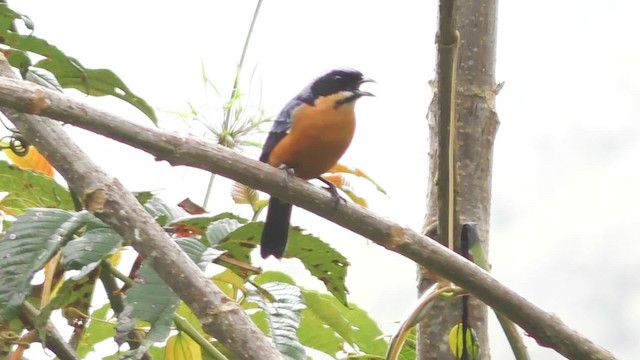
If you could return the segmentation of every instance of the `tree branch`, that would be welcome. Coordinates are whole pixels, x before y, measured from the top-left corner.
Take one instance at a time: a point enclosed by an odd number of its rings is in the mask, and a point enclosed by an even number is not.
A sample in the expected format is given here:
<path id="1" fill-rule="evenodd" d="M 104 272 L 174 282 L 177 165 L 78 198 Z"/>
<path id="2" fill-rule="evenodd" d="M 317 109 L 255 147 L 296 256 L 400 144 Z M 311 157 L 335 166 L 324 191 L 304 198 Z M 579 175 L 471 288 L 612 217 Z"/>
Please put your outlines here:
<path id="1" fill-rule="evenodd" d="M 567 326 L 553 314 L 544 311 L 498 281 L 481 268 L 452 252 L 435 241 L 381 217 L 362 207 L 352 204 L 342 205 L 335 209 L 331 198 L 326 191 L 297 178 L 289 178 L 286 184 L 282 171 L 219 146 L 191 136 L 184 136 L 135 124 L 60 94 L 26 82 L 0 78 L 0 105 L 19 111 L 48 117 L 98 133 L 148 152 L 174 165 L 185 165 L 213 172 L 274 195 L 334 222 L 412 260 L 460 286 L 519 325 L 542 345 L 551 347 L 568 358 L 591 359 L 614 359 L 613 355 Z M 85 195 L 88 208 L 128 239 L 132 239 L 135 248 L 152 261 L 152 266 L 170 286 L 194 311 L 203 321 L 216 338 L 231 337 L 224 342 L 232 349 L 250 345 L 231 341 L 236 336 L 246 340 L 247 336 L 236 332 L 234 336 L 220 334 L 213 324 L 241 321 L 243 325 L 231 327 L 234 332 L 247 325 L 244 331 L 255 331 L 243 321 L 248 320 L 232 301 L 222 296 L 209 280 L 203 277 L 200 271 L 168 238 L 118 182 L 78 157 L 79 149 L 71 151 L 65 149 L 72 141 L 56 127 L 56 134 L 47 132 L 53 122 L 42 119 L 20 124 L 20 129 L 26 137 L 36 145 L 79 193 Z M 74 158 L 68 159 L 66 153 L 74 154 Z M 217 308 L 221 312 L 206 312 Z M 253 342 L 258 340 L 250 336 Z"/>
<path id="2" fill-rule="evenodd" d="M 55 353 L 57 357 L 63 360 L 79 360 L 80 358 L 72 347 L 68 344 L 57 330 L 54 324 L 48 319 L 45 325 L 46 339 L 40 339 L 43 345 Z M 24 302 L 22 305 L 20 317 L 21 321 L 31 328 L 36 329 L 35 319 L 39 315 L 39 311 L 34 306 L 28 302 Z"/>
<path id="3" fill-rule="evenodd" d="M 111 226 L 141 254 L 158 274 L 181 299 L 186 303 L 199 318 L 206 332 L 217 339 L 239 359 L 280 359 L 281 355 L 274 346 L 260 331 L 236 302 L 226 296 L 202 272 L 143 208 L 131 193 L 124 188 L 118 180 L 108 175 L 95 165 L 68 136 L 59 123 L 32 115 L 19 114 L 10 109 L 2 108 L 1 110 L 13 123 L 27 140 L 36 146 L 39 150 L 62 175 L 72 189 L 84 199 L 85 207 L 96 216 Z M 0 54 L 0 74 L 4 76 L 16 76 L 4 57 Z M 19 85 L 23 82 L 2 78 Z"/>

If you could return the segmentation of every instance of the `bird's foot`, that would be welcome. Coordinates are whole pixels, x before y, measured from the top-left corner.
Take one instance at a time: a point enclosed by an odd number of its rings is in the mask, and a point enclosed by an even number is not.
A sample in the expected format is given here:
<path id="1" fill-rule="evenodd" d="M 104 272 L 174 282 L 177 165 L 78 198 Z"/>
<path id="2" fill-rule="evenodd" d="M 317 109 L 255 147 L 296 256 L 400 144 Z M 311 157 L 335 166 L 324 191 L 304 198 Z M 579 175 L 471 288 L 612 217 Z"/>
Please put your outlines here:
<path id="1" fill-rule="evenodd" d="M 284 181 L 284 185 L 287 186 L 288 186 L 289 177 L 291 176 L 295 176 L 295 172 L 293 168 L 291 168 L 284 164 L 283 164 L 278 167 L 278 168 L 284 171 L 285 176 Z"/>
<path id="2" fill-rule="evenodd" d="M 333 208 L 336 209 L 340 203 L 341 202 L 345 204 L 345 206 L 347 202 L 346 199 L 339 195 L 337 187 L 331 182 L 321 177 L 317 178 L 328 186 L 324 187 L 330 194 L 332 198 Z"/>

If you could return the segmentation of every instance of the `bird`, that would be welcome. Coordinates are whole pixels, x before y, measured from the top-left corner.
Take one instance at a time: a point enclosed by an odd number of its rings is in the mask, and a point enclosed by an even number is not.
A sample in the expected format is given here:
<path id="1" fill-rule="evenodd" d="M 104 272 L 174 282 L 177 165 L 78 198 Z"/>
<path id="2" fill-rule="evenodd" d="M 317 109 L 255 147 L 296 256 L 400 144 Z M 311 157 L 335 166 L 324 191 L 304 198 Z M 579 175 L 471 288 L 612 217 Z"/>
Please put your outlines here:
<path id="1" fill-rule="evenodd" d="M 276 118 L 266 139 L 259 160 L 277 168 L 281 168 L 304 180 L 317 178 L 326 184 L 337 206 L 340 201 L 335 185 L 320 176 L 334 167 L 350 145 L 355 131 L 355 115 L 354 108 L 357 100 L 365 96 L 375 96 L 371 93 L 359 89 L 363 83 L 374 82 L 355 69 L 340 68 L 328 71 L 313 80 L 287 103 Z M 278 259 L 282 258 L 287 244 L 292 205 L 271 195 L 261 239 L 261 256 L 265 259 L 272 255 Z"/>

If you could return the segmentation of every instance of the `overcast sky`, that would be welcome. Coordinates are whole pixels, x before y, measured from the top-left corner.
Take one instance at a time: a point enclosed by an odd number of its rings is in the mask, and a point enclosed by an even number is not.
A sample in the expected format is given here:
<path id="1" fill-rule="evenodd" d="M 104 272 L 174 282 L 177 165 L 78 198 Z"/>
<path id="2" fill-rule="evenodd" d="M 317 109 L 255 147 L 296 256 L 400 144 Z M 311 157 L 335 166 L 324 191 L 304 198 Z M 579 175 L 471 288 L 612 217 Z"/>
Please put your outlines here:
<path id="1" fill-rule="evenodd" d="M 640 2 L 628 0 L 596 1 L 542 1 L 531 3 L 502 1 L 499 8 L 497 81 L 506 83 L 497 100 L 501 123 L 495 144 L 491 238 L 491 259 L 495 276 L 540 306 L 558 315 L 568 324 L 624 359 L 640 355 L 640 276 L 640 242 L 634 228 L 640 225 L 640 170 L 640 92 L 640 44 L 637 40 Z M 373 210 L 419 231 L 425 210 L 427 178 L 427 136 L 426 109 L 431 96 L 427 81 L 433 77 L 435 60 L 434 40 L 437 6 L 436 1 L 305 1 L 265 1 L 246 61 L 245 80 L 254 66 L 263 90 L 263 104 L 268 114 L 274 114 L 315 75 L 337 66 L 355 67 L 378 82 L 367 88 L 378 96 L 361 100 L 357 106 L 358 126 L 355 140 L 342 162 L 365 170 L 389 192 L 388 197 L 375 193 L 367 183 L 355 182 L 356 190 L 366 196 Z M 11 2 L 12 7 L 30 16 L 36 25 L 36 35 L 45 38 L 90 68 L 110 68 L 135 92 L 161 111 L 187 110 L 187 102 L 205 106 L 209 119 L 221 113 L 213 93 L 203 91 L 200 64 L 204 63 L 211 79 L 227 94 L 255 5 L 252 1 L 168 2 L 132 1 L 48 1 L 24 0 Z M 348 279 L 351 299 L 373 315 L 387 333 L 392 332 L 415 298 L 415 268 L 411 263 L 298 208 L 292 221 L 328 241 L 352 262 Z M 133 190 L 161 190 L 163 197 L 175 202 L 187 197 L 202 199 L 209 175 L 197 170 L 169 167 L 150 156 L 105 139 L 69 129 L 95 161 Z M 149 122 L 137 110 L 112 100 L 89 101 L 141 123 Z M 490 340 L 494 359 L 512 358 L 507 344 L 494 321 Z M 228 182 L 217 182 L 212 212 L 231 209 Z M 560 355 L 529 342 L 533 359 L 560 359 Z M 270 261 L 262 264 L 265 269 L 300 270 L 295 261 Z M 170 113 L 159 111 L 165 127 L 179 128 L 180 123 Z M 320 283 L 304 279 L 306 285 L 321 289 Z M 235 208 L 236 212 L 248 215 L 245 209 Z"/>

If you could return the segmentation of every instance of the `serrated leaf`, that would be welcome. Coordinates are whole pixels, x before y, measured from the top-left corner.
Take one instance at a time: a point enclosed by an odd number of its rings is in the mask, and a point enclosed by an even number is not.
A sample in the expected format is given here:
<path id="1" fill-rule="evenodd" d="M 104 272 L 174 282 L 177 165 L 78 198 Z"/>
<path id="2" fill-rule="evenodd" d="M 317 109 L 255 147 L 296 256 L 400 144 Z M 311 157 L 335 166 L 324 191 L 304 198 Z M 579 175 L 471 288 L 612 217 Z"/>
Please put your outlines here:
<path id="1" fill-rule="evenodd" d="M 29 208 L 41 207 L 58 208 L 68 210 L 73 210 L 74 206 L 68 191 L 53 179 L 31 171 L 23 170 L 9 164 L 5 161 L 0 161 L 0 191 L 4 191 L 10 193 L 0 201 L 0 210 L 4 211 L 9 214 L 16 216 L 21 214 Z"/>
<path id="2" fill-rule="evenodd" d="M 88 230 L 81 236 L 66 244 L 63 250 L 62 267 L 67 270 L 71 269 L 80 270 L 80 273 L 72 277 L 76 279 L 81 278 L 97 267 L 103 259 L 105 259 L 116 253 L 124 240 L 113 229 L 106 227 Z"/>
<path id="3" fill-rule="evenodd" d="M 207 249 L 199 240 L 192 238 L 181 238 L 176 240 L 176 242 L 185 253 L 202 269 L 204 270 L 208 263 L 205 263 L 201 261 L 203 255 Z"/>
<path id="4" fill-rule="evenodd" d="M 303 234 L 301 229 L 297 227 L 291 227 L 289 234 L 289 243 L 284 254 L 284 258 L 298 258 L 312 275 L 322 281 L 330 292 L 346 306 L 348 292 L 345 283 L 349 263 L 345 257 L 326 243 L 311 234 Z M 264 224 L 260 222 L 252 222 L 242 226 L 231 233 L 218 245 L 219 249 L 226 250 L 228 255 L 241 261 L 250 262 L 250 253 L 258 244 Z"/>
<path id="5" fill-rule="evenodd" d="M 263 223 L 250 222 L 238 228 L 229 234 L 221 241 L 217 245 L 217 249 L 226 251 L 227 255 L 242 262 L 250 263 L 251 259 L 250 255 L 257 245 L 263 227 Z M 245 276 L 245 271 L 234 266 L 229 266 L 229 268 L 241 276 Z"/>
<path id="6" fill-rule="evenodd" d="M 310 234 L 304 234 L 301 229 L 297 227 L 292 227 L 289 233 L 289 242 L 283 257 L 290 258 L 298 258 L 310 273 L 324 283 L 328 291 L 332 293 L 343 305 L 347 306 L 347 296 L 348 292 L 345 282 L 348 268 L 350 264 L 347 259 L 343 255 L 326 243 L 317 237 Z"/>
<path id="7" fill-rule="evenodd" d="M 236 204 L 247 204 L 251 206 L 255 212 L 259 199 L 259 194 L 256 190 L 248 186 L 238 182 L 234 182 L 232 186 L 231 194 L 232 198 Z"/>
<path id="8" fill-rule="evenodd" d="M 303 346 L 298 340 L 296 332 L 300 322 L 300 311 L 305 308 L 304 302 L 299 288 L 285 283 L 274 282 L 265 284 L 261 287 L 270 294 L 275 301 L 271 302 L 260 292 L 255 290 L 250 290 L 247 300 L 255 303 L 260 306 L 267 315 L 270 333 L 276 347 L 286 359 L 308 359 Z"/>
<path id="9" fill-rule="evenodd" d="M 136 274 L 136 284 L 129 289 L 124 301 L 125 305 L 123 312 L 119 314 L 116 329 L 116 342 L 121 343 L 127 340 L 127 335 L 135 329 L 136 323 L 144 320 L 152 325 L 138 348 L 124 353 L 124 358 L 139 358 L 151 346 L 156 342 L 164 341 L 171 331 L 172 317 L 179 303 L 179 299 L 148 264 L 143 264 Z"/>
<path id="10" fill-rule="evenodd" d="M 238 221 L 234 219 L 221 219 L 211 223 L 207 228 L 205 233 L 207 239 L 212 245 L 216 245 L 231 233 L 243 225 L 243 224 Z"/>
<path id="11" fill-rule="evenodd" d="M 468 357 L 464 359 L 475 360 L 479 359 L 480 353 L 480 346 L 476 335 L 472 328 L 468 328 L 464 332 L 462 323 L 460 323 L 451 328 L 448 339 L 449 341 L 449 346 L 452 353 L 457 359 L 463 359 L 465 352 Z"/>
<path id="12" fill-rule="evenodd" d="M 355 346 L 355 340 L 353 337 L 353 328 L 346 318 L 342 313 L 345 306 L 337 305 L 334 299 L 314 291 L 303 291 L 306 306 L 308 310 L 302 313 L 306 320 L 307 315 L 311 320 L 319 321 L 334 333 L 334 336 L 339 337 L 350 345 Z M 310 340 L 314 338 L 313 331 L 311 327 L 311 333 L 307 333 Z"/>
<path id="13" fill-rule="evenodd" d="M 332 350 L 328 347 L 335 344 L 335 335 L 361 352 L 370 355 L 384 357 L 388 343 L 383 338 L 383 334 L 374 320 L 363 310 L 354 304 L 350 303 L 348 308 L 341 305 L 337 299 L 327 294 L 321 294 L 315 291 L 302 290 L 307 308 L 302 313 L 302 323 L 298 333 L 303 344 L 335 356 L 336 349 Z M 334 337 L 327 338 L 316 336 L 317 328 L 308 327 L 304 321 L 308 319 L 314 323 L 320 322 L 334 332 Z M 326 339 L 330 340 L 325 343 Z"/>
<path id="14" fill-rule="evenodd" d="M 169 204 L 162 199 L 156 196 L 154 196 L 143 204 L 145 209 L 156 221 L 159 225 L 164 226 L 176 219 L 182 218 L 185 216 L 185 212 L 177 206 Z"/>
<path id="15" fill-rule="evenodd" d="M 118 318 L 116 341 L 120 343 L 124 342 L 128 334 L 135 329 L 136 323 L 144 320 L 152 325 L 138 348 L 124 353 L 123 357 L 129 359 L 137 358 L 146 352 L 154 343 L 164 341 L 171 331 L 172 319 L 180 300 L 153 269 L 145 261 L 137 272 L 136 277 L 136 283 L 127 291 L 127 295 L 124 300 L 125 308 Z M 196 264 L 205 248 L 196 239 L 185 238 L 175 241 Z"/>
<path id="16" fill-rule="evenodd" d="M 17 310 L 31 290 L 30 282 L 34 274 L 42 268 L 58 251 L 64 242 L 83 225 L 82 219 L 66 211 L 55 209 L 32 209 L 18 217 L 6 234 L 3 241 L 0 241 L 0 322 L 9 320 L 16 315 Z"/>

